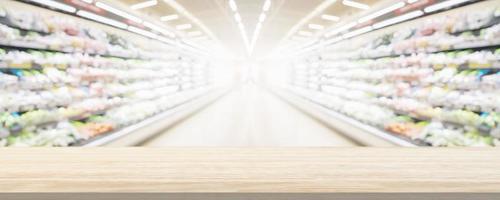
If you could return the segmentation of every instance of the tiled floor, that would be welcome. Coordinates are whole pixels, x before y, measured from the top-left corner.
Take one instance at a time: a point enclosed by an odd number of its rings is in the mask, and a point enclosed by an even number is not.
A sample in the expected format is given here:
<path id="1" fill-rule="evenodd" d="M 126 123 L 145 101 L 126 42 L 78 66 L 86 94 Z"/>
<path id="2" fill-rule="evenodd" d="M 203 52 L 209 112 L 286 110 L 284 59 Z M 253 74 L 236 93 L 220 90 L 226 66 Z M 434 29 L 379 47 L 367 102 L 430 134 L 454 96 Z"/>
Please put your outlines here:
<path id="1" fill-rule="evenodd" d="M 209 146 L 232 147 L 268 147 L 291 146 L 353 146 L 353 143 L 306 115 L 297 110 L 267 91 L 253 84 L 249 83 L 238 88 L 233 91 L 205 109 L 168 130 L 157 137 L 147 142 L 144 146 Z"/>

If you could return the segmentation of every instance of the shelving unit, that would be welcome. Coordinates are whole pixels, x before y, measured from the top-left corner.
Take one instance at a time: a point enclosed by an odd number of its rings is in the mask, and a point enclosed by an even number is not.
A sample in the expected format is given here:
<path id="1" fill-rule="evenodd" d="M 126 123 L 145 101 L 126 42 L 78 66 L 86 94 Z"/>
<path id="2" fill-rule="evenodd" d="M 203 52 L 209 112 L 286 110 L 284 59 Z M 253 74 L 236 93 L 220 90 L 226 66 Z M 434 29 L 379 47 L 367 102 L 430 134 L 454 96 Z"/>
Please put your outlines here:
<path id="1" fill-rule="evenodd" d="M 467 24 L 472 28 L 461 27 L 460 31 L 451 32 L 450 24 L 444 23 L 447 11 L 440 15 L 441 22 L 434 16 L 423 17 L 412 22 L 412 28 L 406 27 L 404 22 L 389 30 L 381 29 L 367 36 L 363 35 L 329 46 L 322 46 L 293 61 L 292 77 L 287 90 L 334 113 L 334 118 L 344 120 L 335 115 L 347 116 L 353 120 L 364 124 L 349 123 L 356 127 L 370 126 L 376 129 L 367 132 L 386 138 L 400 138 L 420 146 L 500 146 L 499 126 L 500 122 L 500 102 L 498 102 L 500 91 L 500 41 L 496 36 L 500 35 L 500 15 L 492 11 L 499 8 L 490 2 L 478 2 L 457 9 L 469 9 L 466 13 L 453 12 L 451 19 L 456 20 L 474 19 L 484 24 L 480 26 Z M 432 24 L 422 24 L 432 17 Z M 471 10 L 470 5 L 479 10 Z M 485 5 L 480 7 L 473 4 Z"/>
<path id="2" fill-rule="evenodd" d="M 37 26 L 50 26 L 44 23 L 62 23 L 50 17 L 63 14 L 19 3 L 9 1 L 21 9 L 0 17 L 0 92 L 0 102 L 0 146 L 97 146 L 107 144 L 138 132 L 143 132 L 137 141 L 128 140 L 126 145 L 134 145 L 156 133 L 140 130 L 154 122 L 178 115 L 187 115 L 186 110 L 195 111 L 202 105 L 206 105 L 207 100 L 214 99 L 210 94 L 220 89 L 212 85 L 209 76 L 211 64 L 201 54 L 189 52 L 179 47 L 162 44 L 149 45 L 144 47 L 123 39 L 120 32 L 108 27 L 106 32 L 95 27 L 93 23 L 76 17 L 64 21 L 64 28 L 52 28 L 47 33 L 25 27 L 21 28 L 15 24 L 17 14 L 34 15 L 34 10 L 43 10 L 42 14 L 36 14 Z M 129 35 L 127 39 L 134 38 L 138 41 L 149 40 L 141 35 Z M 74 25 L 81 21 L 85 21 L 85 25 Z M 67 33 L 68 29 L 81 34 Z M 25 6 L 31 7 L 27 11 L 21 10 Z"/>

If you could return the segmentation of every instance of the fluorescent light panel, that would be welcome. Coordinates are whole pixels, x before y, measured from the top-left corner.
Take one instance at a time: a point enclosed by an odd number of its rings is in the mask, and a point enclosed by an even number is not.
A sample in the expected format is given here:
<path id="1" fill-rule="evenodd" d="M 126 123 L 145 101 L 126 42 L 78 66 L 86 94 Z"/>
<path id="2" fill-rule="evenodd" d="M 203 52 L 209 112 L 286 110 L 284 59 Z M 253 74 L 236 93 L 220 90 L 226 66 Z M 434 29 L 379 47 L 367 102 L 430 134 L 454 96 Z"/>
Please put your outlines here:
<path id="1" fill-rule="evenodd" d="M 472 0 L 449 0 L 441 3 L 438 3 L 427 7 L 423 10 L 427 13 L 437 11 L 443 9 L 456 5 L 470 1 Z"/>
<path id="2" fill-rule="evenodd" d="M 241 23 L 238 23 L 238 28 L 239 26 L 240 30 L 244 31 L 245 30 L 245 26 Z"/>
<path id="3" fill-rule="evenodd" d="M 368 26 L 357 30 L 355 30 L 351 32 L 344 34 L 342 37 L 345 39 L 349 38 L 362 34 L 373 30 L 372 26 Z"/>
<path id="4" fill-rule="evenodd" d="M 171 32 L 159 26 L 149 22 L 144 22 L 143 25 L 151 29 L 161 33 L 165 35 L 167 35 L 171 37 L 175 36 L 176 35 Z"/>
<path id="5" fill-rule="evenodd" d="M 370 8 L 371 7 L 367 5 L 362 3 L 357 2 L 350 0 L 343 0 L 342 2 L 344 5 L 360 9 L 366 10 Z"/>
<path id="6" fill-rule="evenodd" d="M 139 18 L 130 14 L 115 8 L 106 4 L 101 2 L 97 2 L 95 5 L 98 7 L 108 11 L 122 17 L 130 20 L 137 23 L 142 23 L 142 20 Z"/>
<path id="7" fill-rule="evenodd" d="M 229 0 L 229 5 L 232 11 L 236 12 L 238 9 L 235 1 L 233 0 Z"/>
<path id="8" fill-rule="evenodd" d="M 407 3 L 411 4 L 419 1 L 420 0 L 407 0 Z"/>
<path id="9" fill-rule="evenodd" d="M 323 14 L 321 17 L 322 19 L 330 21 L 339 21 L 340 19 L 339 17 L 331 15 Z"/>
<path id="10" fill-rule="evenodd" d="M 406 5 L 405 2 L 400 2 L 395 4 L 380 10 L 364 17 L 360 18 L 358 21 L 359 23 L 363 23 L 381 16 L 403 7 Z"/>
<path id="11" fill-rule="evenodd" d="M 33 2 L 41 4 L 57 9 L 71 13 L 77 12 L 75 11 L 78 10 L 74 7 L 61 3 L 51 0 L 30 0 Z"/>
<path id="12" fill-rule="evenodd" d="M 176 28 L 178 30 L 182 30 L 191 29 L 192 27 L 192 25 L 190 24 L 183 24 L 181 25 L 177 25 Z"/>
<path id="13" fill-rule="evenodd" d="M 327 37 L 329 37 L 333 35 L 335 35 L 351 28 L 356 26 L 357 24 L 356 22 L 352 22 L 348 24 L 347 24 L 336 29 L 326 34 Z"/>
<path id="14" fill-rule="evenodd" d="M 259 22 L 261 22 L 265 21 L 266 17 L 266 14 L 262 13 L 261 13 L 259 17 Z"/>
<path id="15" fill-rule="evenodd" d="M 155 34 L 151 32 L 141 29 L 131 26 L 130 26 L 126 29 L 128 30 L 135 33 L 151 38 L 155 38 L 154 39 L 158 38 L 158 35 Z"/>
<path id="16" fill-rule="evenodd" d="M 263 7 L 263 11 L 265 12 L 269 11 L 269 10 L 271 6 L 271 0 L 266 0 Z"/>
<path id="17" fill-rule="evenodd" d="M 82 10 L 81 10 L 76 13 L 76 14 L 82 17 L 96 21 L 113 26 L 124 29 L 127 29 L 128 25 L 124 23 L 120 22 L 98 15 Z"/>
<path id="18" fill-rule="evenodd" d="M 380 22 L 373 25 L 373 28 L 377 29 L 391 25 L 401 22 L 418 17 L 423 15 L 424 13 L 420 10 L 418 10 L 396 17 Z"/>
<path id="19" fill-rule="evenodd" d="M 307 26 L 311 29 L 318 30 L 323 30 L 324 28 L 324 26 L 316 24 L 310 24 Z"/>
<path id="20" fill-rule="evenodd" d="M 80 0 L 86 3 L 91 4 L 93 1 L 94 0 Z"/>
<path id="21" fill-rule="evenodd" d="M 172 15 L 163 16 L 159 19 L 162 21 L 170 21 L 174 20 L 179 19 L 179 16 L 176 14 L 174 14 Z"/>
<path id="22" fill-rule="evenodd" d="M 235 13 L 234 18 L 235 16 L 235 20 L 238 22 L 241 22 L 242 20 L 241 15 L 239 13 Z"/>
<path id="23" fill-rule="evenodd" d="M 157 0 L 149 0 L 147 1 L 146 1 L 132 5 L 131 8 L 132 9 L 136 10 L 145 8 L 157 5 Z"/>

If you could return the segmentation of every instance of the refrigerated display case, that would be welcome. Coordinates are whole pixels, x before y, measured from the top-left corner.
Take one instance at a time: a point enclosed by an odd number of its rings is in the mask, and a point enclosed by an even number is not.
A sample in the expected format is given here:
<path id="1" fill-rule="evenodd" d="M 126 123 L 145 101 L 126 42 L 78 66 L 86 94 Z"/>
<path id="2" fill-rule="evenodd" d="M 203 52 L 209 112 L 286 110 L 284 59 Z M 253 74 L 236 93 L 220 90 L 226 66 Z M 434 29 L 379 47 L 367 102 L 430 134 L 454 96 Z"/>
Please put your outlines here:
<path id="1" fill-rule="evenodd" d="M 292 67 L 289 91 L 321 106 L 335 117 L 347 118 L 361 123 L 352 126 L 368 126 L 376 128 L 368 132 L 388 138 L 394 143 L 421 146 L 496 146 L 500 145 L 500 16 L 500 8 L 497 1 L 478 1 L 456 8 L 447 8 L 438 12 L 431 6 L 407 12 L 383 21 L 373 21 L 368 24 L 360 24 L 358 29 L 325 40 L 322 45 L 305 52 L 300 58 L 291 63 Z M 410 21 L 400 20 L 410 15 L 414 18 L 421 17 Z M 403 23 L 392 26 L 397 20 Z"/>
<path id="2" fill-rule="evenodd" d="M 185 104 L 203 98 L 214 89 L 210 79 L 210 63 L 203 54 L 197 51 L 189 51 L 163 37 L 149 38 L 143 35 L 124 31 L 107 25 L 100 24 L 78 17 L 15 1 L 7 1 L 0 6 L 0 146 L 75 146 L 103 144 L 102 139 L 111 142 L 110 138 L 130 132 L 130 127 L 135 127 L 147 120 Z"/>

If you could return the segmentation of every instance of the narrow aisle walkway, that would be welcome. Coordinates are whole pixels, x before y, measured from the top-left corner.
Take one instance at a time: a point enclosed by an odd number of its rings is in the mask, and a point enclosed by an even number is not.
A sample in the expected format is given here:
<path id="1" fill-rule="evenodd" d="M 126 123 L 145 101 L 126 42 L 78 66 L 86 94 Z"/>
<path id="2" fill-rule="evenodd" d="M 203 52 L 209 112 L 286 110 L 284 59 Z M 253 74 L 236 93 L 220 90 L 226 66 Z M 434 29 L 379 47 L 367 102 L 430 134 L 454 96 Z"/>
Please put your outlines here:
<path id="1" fill-rule="evenodd" d="M 284 146 L 351 146 L 355 145 L 347 139 L 329 129 L 323 125 L 284 102 L 268 92 L 252 84 L 247 84 L 233 91 L 207 108 L 168 130 L 152 140 L 147 142 L 144 146 L 220 146 L 224 147 L 245 146 L 255 147 Z"/>

